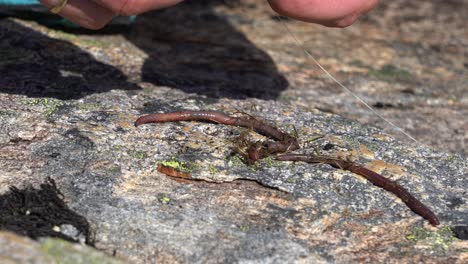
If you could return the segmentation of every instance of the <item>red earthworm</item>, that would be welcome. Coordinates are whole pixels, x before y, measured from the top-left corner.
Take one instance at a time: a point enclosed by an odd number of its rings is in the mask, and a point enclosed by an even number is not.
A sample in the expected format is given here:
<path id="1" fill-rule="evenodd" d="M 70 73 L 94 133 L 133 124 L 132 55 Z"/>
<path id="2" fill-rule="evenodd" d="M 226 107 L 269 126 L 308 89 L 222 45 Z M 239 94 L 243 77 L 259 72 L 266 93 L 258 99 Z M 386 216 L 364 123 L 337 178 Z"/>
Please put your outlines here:
<path id="1" fill-rule="evenodd" d="M 157 169 L 157 171 L 167 175 L 171 177 L 179 178 L 184 179 L 192 179 L 191 175 L 189 173 L 177 170 L 177 169 L 167 166 L 161 165 L 163 164 L 158 164 Z"/>
<path id="2" fill-rule="evenodd" d="M 397 183 L 373 171 L 349 161 L 342 160 L 330 157 L 325 157 L 313 155 L 299 154 L 283 154 L 276 157 L 277 160 L 286 161 L 300 161 L 308 163 L 321 163 L 328 164 L 336 168 L 350 171 L 364 177 L 375 185 L 395 194 L 398 197 L 413 211 L 429 221 L 434 226 L 440 225 L 440 223 L 436 215 L 427 207 L 408 192 L 407 190 Z"/>
<path id="3" fill-rule="evenodd" d="M 262 155 L 261 155 L 258 147 L 254 144 L 247 149 L 248 158 L 253 161 L 256 161 L 262 158 Z"/>
<path id="4" fill-rule="evenodd" d="M 250 128 L 259 133 L 278 141 L 279 142 L 270 142 L 264 147 L 267 153 L 263 153 L 258 149 L 256 150 L 251 148 L 249 156 L 257 160 L 260 158 L 265 157 L 269 154 L 283 152 L 290 150 L 295 150 L 299 148 L 299 145 L 296 139 L 289 135 L 272 126 L 253 118 L 248 119 L 244 118 L 232 117 L 216 111 L 190 111 L 183 111 L 167 113 L 145 115 L 137 119 L 134 126 L 137 126 L 148 123 L 157 123 L 183 121 L 205 121 L 228 125 Z M 258 150 L 258 154 L 254 152 Z"/>

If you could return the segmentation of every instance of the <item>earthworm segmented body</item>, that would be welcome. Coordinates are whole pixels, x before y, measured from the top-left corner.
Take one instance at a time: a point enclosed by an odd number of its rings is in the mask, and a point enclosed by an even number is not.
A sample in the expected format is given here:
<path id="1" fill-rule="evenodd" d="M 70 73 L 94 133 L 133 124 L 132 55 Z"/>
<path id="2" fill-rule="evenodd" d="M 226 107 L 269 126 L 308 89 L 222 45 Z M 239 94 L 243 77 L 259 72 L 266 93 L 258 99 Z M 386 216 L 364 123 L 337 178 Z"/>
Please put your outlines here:
<path id="1" fill-rule="evenodd" d="M 277 140 L 277 142 L 269 142 L 265 145 L 252 147 L 248 150 L 249 158 L 254 161 L 265 157 L 269 154 L 280 153 L 295 150 L 299 148 L 299 145 L 296 139 L 289 135 L 270 125 L 253 118 L 246 118 L 232 117 L 216 111 L 180 111 L 178 112 L 156 114 L 151 114 L 140 117 L 136 120 L 135 125 L 137 127 L 143 124 L 152 123 L 158 123 L 184 121 L 204 121 L 227 125 L 249 128 L 272 139 Z"/>
<path id="2" fill-rule="evenodd" d="M 384 189 L 394 194 L 398 197 L 413 211 L 428 220 L 432 225 L 436 226 L 440 224 L 440 223 L 436 215 L 427 207 L 418 200 L 399 184 L 391 180 L 386 178 L 379 174 L 362 166 L 356 164 L 352 162 L 334 158 L 303 154 L 281 154 L 276 157 L 277 160 L 286 161 L 300 161 L 308 163 L 321 163 L 328 164 L 338 169 L 347 170 L 362 176 L 375 185 Z"/>
<path id="3" fill-rule="evenodd" d="M 175 112 L 145 115 L 136 120 L 135 126 L 150 123 L 158 123 L 184 121 L 199 121 L 212 122 L 225 125 L 237 126 L 249 128 L 276 141 L 263 143 L 254 143 L 248 148 L 247 153 L 249 160 L 254 161 L 264 158 L 272 154 L 284 153 L 296 150 L 300 148 L 299 144 L 295 138 L 281 131 L 275 127 L 253 118 L 246 118 L 232 117 L 216 111 L 181 111 Z M 316 155 L 296 154 L 287 153 L 275 156 L 277 160 L 286 161 L 300 161 L 308 163 L 321 163 L 328 164 L 336 168 L 350 171 L 364 177 L 375 185 L 395 194 L 398 197 L 412 210 L 426 219 L 434 226 L 439 225 L 439 221 L 433 212 L 413 196 L 405 189 L 395 182 L 386 178 L 379 174 L 353 162 L 336 158 Z"/>

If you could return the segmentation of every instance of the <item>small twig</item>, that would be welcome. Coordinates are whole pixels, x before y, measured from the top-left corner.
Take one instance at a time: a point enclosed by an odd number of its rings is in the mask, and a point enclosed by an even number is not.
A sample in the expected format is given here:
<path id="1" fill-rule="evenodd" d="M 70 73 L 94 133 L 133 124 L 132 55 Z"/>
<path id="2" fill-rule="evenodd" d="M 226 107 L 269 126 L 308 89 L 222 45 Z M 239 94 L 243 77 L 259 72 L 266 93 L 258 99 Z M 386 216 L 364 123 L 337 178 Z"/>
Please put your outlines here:
<path id="1" fill-rule="evenodd" d="M 432 225 L 436 226 L 440 224 L 440 223 L 437 217 L 432 211 L 413 196 L 399 184 L 373 171 L 349 161 L 347 161 L 330 157 L 326 157 L 313 155 L 299 154 L 281 154 L 276 157 L 277 160 L 286 161 L 300 161 L 308 163 L 321 163 L 328 164 L 336 168 L 353 172 L 364 177 L 375 185 L 384 189 L 396 195 L 413 211 L 428 220 Z"/>

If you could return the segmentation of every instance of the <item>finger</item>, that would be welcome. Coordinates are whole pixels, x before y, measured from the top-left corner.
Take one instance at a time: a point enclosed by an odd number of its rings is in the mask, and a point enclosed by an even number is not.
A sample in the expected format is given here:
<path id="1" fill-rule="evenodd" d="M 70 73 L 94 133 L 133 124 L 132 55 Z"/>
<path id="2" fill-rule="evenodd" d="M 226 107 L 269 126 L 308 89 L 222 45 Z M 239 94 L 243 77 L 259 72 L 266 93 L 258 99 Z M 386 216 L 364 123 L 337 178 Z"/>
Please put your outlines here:
<path id="1" fill-rule="evenodd" d="M 315 0 L 269 0 L 271 7 L 280 14 L 304 21 L 322 24 L 327 26 L 340 27 L 350 26 L 358 17 L 368 12 L 378 4 L 378 0 L 331 0 L 327 1 Z"/>
<path id="2" fill-rule="evenodd" d="M 128 16 L 132 15 L 136 15 L 151 10 L 165 8 L 177 4 L 184 0 L 93 0 L 97 3 L 121 15 Z"/>
<path id="3" fill-rule="evenodd" d="M 81 26 L 91 29 L 97 29 L 101 28 L 107 24 L 117 13 L 103 7 L 95 2 L 88 0 L 69 0 L 65 7 L 60 11 L 59 15 L 60 15 Z M 43 4 L 49 8 L 51 8 L 60 4 L 60 0 L 41 0 L 42 4 Z"/>

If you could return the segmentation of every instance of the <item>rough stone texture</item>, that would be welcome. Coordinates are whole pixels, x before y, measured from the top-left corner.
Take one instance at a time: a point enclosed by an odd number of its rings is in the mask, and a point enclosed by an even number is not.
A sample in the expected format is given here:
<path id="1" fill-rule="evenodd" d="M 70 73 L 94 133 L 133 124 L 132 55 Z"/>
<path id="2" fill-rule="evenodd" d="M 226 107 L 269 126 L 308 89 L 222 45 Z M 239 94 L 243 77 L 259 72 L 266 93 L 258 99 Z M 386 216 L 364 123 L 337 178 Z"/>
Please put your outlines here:
<path id="1" fill-rule="evenodd" d="M 100 263 L 112 264 L 125 263 L 92 248 L 77 244 L 73 244 L 62 240 L 49 238 L 40 240 L 39 242 L 7 232 L 0 232 L 0 262 L 7 264 L 22 264 L 26 263 L 43 264 L 67 263 L 82 264 L 102 264 Z"/>
<path id="2" fill-rule="evenodd" d="M 9 184 L 22 188 L 31 184 L 38 187 L 48 176 L 55 180 L 70 208 L 87 219 L 96 235 L 95 242 L 98 249 L 134 262 L 189 263 L 249 262 L 281 263 L 294 261 L 308 263 L 333 262 L 392 262 L 463 263 L 467 258 L 466 232 L 468 227 L 467 160 L 461 156 L 397 141 L 381 130 L 314 109 L 319 108 L 356 117 L 364 122 L 379 122 L 323 76 L 279 28 L 264 5 L 249 0 L 235 6 L 188 2 L 177 7 L 141 16 L 132 30 L 126 34 L 80 35 L 45 28 L 32 22 L 8 19 L 0 20 L 0 72 L 0 193 L 6 192 Z M 435 146 L 448 146 L 452 152 L 464 152 L 458 148 L 466 139 L 463 116 L 465 110 L 466 68 L 461 59 L 466 49 L 466 32 L 434 28 L 454 49 L 448 53 L 425 46 L 417 32 L 418 27 L 406 33 L 394 15 L 403 0 L 384 5 L 366 20 L 352 29 L 338 31 L 286 22 L 302 38 L 309 38 L 305 45 L 336 75 L 363 97 L 383 103 L 382 115 L 396 114 L 426 125 L 420 114 L 432 106 L 455 122 L 445 126 L 452 134 L 414 134 Z M 266 140 L 249 130 L 195 122 L 147 125 L 135 129 L 132 124 L 140 114 L 180 109 L 210 109 L 233 113 L 243 111 L 277 125 L 290 133 L 297 133 L 304 152 L 319 150 L 323 153 L 354 159 L 402 184 L 439 216 L 442 224 L 439 228 L 431 227 L 393 195 L 371 185 L 359 176 L 325 166 L 264 160 L 254 166 L 245 166 L 234 153 L 238 136 Z M 157 171 L 157 164 L 169 161 L 182 163 L 190 169 L 191 180 L 176 180 Z M 450 5 L 435 0 L 426 5 L 456 9 L 462 14 L 467 1 L 450 1 Z M 410 129 L 414 125 L 394 116 L 399 125 Z M 453 132 L 452 125 L 461 131 L 461 136 Z M 463 19 L 453 15 L 455 25 Z M 386 24 L 385 15 L 396 24 Z M 401 20 L 407 19 L 402 12 L 397 12 Z M 442 88 L 451 90 L 442 96 Z M 449 93 L 455 96 L 449 104 Z"/>

